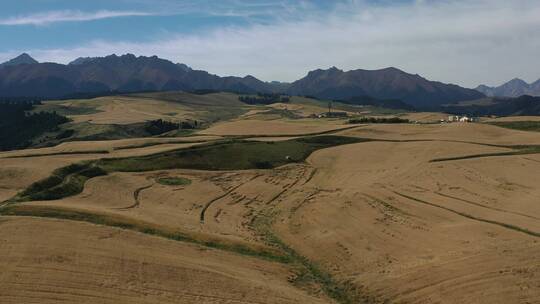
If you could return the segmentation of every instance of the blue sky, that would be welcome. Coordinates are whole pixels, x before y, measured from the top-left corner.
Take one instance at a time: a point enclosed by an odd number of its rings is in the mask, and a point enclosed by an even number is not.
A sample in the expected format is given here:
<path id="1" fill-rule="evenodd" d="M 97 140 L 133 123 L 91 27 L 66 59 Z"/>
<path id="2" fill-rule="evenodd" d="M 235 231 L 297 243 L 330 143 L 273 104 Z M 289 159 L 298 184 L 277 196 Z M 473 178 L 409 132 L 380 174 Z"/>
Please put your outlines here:
<path id="1" fill-rule="evenodd" d="M 17 0 L 2 3 L 0 13 L 0 62 L 26 51 L 38 60 L 66 63 L 80 56 L 102 56 L 113 53 L 121 54 L 129 52 L 138 55 L 155 55 L 221 75 L 253 75 L 264 80 L 292 81 L 301 77 L 309 70 L 334 66 L 347 70 L 356 68 L 375 69 L 393 66 L 433 79 L 471 87 L 481 83 L 495 85 L 515 77 L 533 81 L 540 77 L 540 62 L 537 55 L 540 48 L 540 0 L 402 0 L 398 1 L 382 0 L 303 1 L 283 0 L 107 0 Z"/>

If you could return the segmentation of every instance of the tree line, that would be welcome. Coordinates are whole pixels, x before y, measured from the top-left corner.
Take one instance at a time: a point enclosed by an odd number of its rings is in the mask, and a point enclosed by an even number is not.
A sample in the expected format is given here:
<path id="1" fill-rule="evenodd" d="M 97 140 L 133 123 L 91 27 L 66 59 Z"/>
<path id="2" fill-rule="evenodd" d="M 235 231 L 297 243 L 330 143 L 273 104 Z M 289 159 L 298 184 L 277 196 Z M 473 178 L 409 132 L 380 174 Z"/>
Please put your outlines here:
<path id="1" fill-rule="evenodd" d="M 281 94 L 271 93 L 259 93 L 256 95 L 239 96 L 239 101 L 243 102 L 244 103 L 252 105 L 259 104 L 266 105 L 274 103 L 282 102 L 283 103 L 288 103 L 291 99 L 287 96 L 282 96 Z"/>
<path id="2" fill-rule="evenodd" d="M 398 117 L 385 118 L 385 117 L 380 118 L 376 117 L 364 117 L 360 118 L 354 118 L 349 120 L 349 123 L 352 124 L 373 123 L 383 123 L 390 124 L 403 123 L 407 123 L 411 122 L 407 119 L 403 119 Z"/>
<path id="3" fill-rule="evenodd" d="M 154 136 L 175 130 L 183 129 L 187 130 L 191 130 L 197 128 L 199 124 L 196 120 L 192 122 L 183 121 L 178 123 L 167 121 L 160 119 L 149 121 L 145 123 L 145 131 Z"/>
<path id="4" fill-rule="evenodd" d="M 0 150 L 9 150 L 26 148 L 32 144 L 32 140 L 48 132 L 59 131 L 59 125 L 69 122 L 67 117 L 60 115 L 55 112 L 31 112 L 36 105 L 40 105 L 41 101 L 29 100 L 0 100 Z"/>

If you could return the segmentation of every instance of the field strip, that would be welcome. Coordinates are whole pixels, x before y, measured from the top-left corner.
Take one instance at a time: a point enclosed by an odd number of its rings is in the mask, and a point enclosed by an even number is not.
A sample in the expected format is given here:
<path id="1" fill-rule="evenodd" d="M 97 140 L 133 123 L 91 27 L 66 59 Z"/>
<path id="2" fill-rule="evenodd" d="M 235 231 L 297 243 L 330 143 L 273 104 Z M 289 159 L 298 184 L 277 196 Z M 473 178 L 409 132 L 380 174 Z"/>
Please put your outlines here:
<path id="1" fill-rule="evenodd" d="M 164 238 L 175 241 L 190 243 L 210 248 L 232 252 L 242 255 L 250 256 L 284 264 L 290 263 L 291 257 L 277 249 L 260 246 L 253 246 L 239 242 L 225 241 L 220 240 L 203 235 L 199 235 L 187 234 L 172 228 L 168 228 L 147 222 L 138 220 L 134 220 L 128 217 L 119 215 L 86 211 L 77 209 L 49 206 L 25 205 L 12 205 L 0 209 L 0 216 L 21 216 L 43 218 L 51 218 L 63 220 L 82 222 L 103 226 L 113 227 Z"/>
<path id="2" fill-rule="evenodd" d="M 523 213 L 515 212 L 499 208 L 493 207 L 478 203 L 468 200 L 456 197 L 439 192 L 434 192 L 438 195 L 456 200 L 466 203 L 485 208 L 490 209 L 496 211 L 512 214 L 529 218 L 537 220 L 540 220 L 540 218 L 529 215 Z"/>
<path id="3" fill-rule="evenodd" d="M 206 136 L 217 136 L 225 138 L 247 139 L 251 138 L 276 137 L 302 137 L 322 135 L 328 135 L 339 132 L 361 127 L 363 126 L 350 126 L 348 127 L 340 128 L 317 132 L 298 134 L 261 134 L 239 135 L 224 135 L 206 134 L 206 133 L 202 135 Z"/>
<path id="4" fill-rule="evenodd" d="M 0 157 L 0 158 L 9 159 L 23 158 L 44 157 L 48 156 L 69 155 L 78 155 L 99 154 L 109 154 L 111 153 L 107 150 L 99 150 L 91 151 L 93 150 L 90 150 L 86 151 L 80 151 L 62 152 L 42 153 L 43 154 L 38 153 L 22 155 L 17 155 Z"/>
<path id="5" fill-rule="evenodd" d="M 473 220 L 490 224 L 499 226 L 508 229 L 523 233 L 535 237 L 540 237 L 540 233 L 536 232 L 510 224 L 505 223 L 481 218 L 465 213 L 458 211 L 436 204 L 425 201 L 411 196 L 407 195 L 394 191 L 391 191 L 395 194 L 404 198 L 418 202 L 423 204 L 442 209 L 447 211 L 464 217 Z"/>

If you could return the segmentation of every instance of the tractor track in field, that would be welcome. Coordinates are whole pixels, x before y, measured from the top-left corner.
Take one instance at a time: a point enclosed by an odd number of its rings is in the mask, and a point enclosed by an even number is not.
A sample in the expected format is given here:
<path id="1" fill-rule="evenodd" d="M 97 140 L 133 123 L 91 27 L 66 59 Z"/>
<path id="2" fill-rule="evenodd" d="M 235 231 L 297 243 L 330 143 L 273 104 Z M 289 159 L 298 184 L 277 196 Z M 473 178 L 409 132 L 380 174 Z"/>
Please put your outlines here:
<path id="1" fill-rule="evenodd" d="M 153 182 L 152 184 L 145 186 L 137 188 L 133 193 L 134 203 L 131 205 L 126 207 L 114 208 L 116 210 L 122 210 L 122 211 L 131 209 L 136 208 L 140 206 L 140 194 L 141 192 L 154 186 L 154 183 Z"/>
<path id="2" fill-rule="evenodd" d="M 201 211 L 200 216 L 200 222 L 203 223 L 205 222 L 205 216 L 206 212 L 211 206 L 213 204 L 223 198 L 227 196 L 237 189 L 261 176 L 263 174 L 258 174 L 253 177 L 247 181 L 239 184 L 233 187 L 228 190 L 223 194 L 218 196 L 207 202 Z"/>
<path id="3" fill-rule="evenodd" d="M 438 208 L 469 219 L 476 221 L 498 226 L 504 228 L 529 235 L 530 236 L 536 237 L 540 238 L 540 232 L 531 231 L 525 228 L 502 222 L 482 218 L 469 214 L 446 207 L 433 203 L 395 191 L 391 191 L 395 194 L 401 197 L 426 205 Z"/>

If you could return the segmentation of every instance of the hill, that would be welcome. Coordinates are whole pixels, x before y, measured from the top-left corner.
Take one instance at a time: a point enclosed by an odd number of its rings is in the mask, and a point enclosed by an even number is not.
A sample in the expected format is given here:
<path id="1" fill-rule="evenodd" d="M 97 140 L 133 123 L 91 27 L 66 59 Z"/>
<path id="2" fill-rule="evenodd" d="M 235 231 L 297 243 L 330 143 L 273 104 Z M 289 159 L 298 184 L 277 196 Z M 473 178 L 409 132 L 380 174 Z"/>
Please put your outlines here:
<path id="1" fill-rule="evenodd" d="M 490 97 L 518 97 L 524 95 L 536 96 L 540 96 L 540 79 L 535 82 L 530 84 L 518 78 L 512 80 L 507 82 L 500 86 L 496 87 L 490 87 L 485 85 L 481 85 L 476 88 L 476 90 Z"/>
<path id="2" fill-rule="evenodd" d="M 333 67 L 326 70 L 319 69 L 309 72 L 306 77 L 292 83 L 287 92 L 292 95 L 309 95 L 323 98 L 344 100 L 357 96 L 369 96 L 379 99 L 399 99 L 411 106 L 419 108 L 433 108 L 446 103 L 453 103 L 466 100 L 473 100 L 483 97 L 483 94 L 477 91 L 439 82 L 430 81 L 418 75 L 410 74 L 395 68 L 389 68 L 378 70 L 360 70 L 344 71 Z"/>

